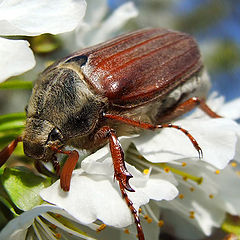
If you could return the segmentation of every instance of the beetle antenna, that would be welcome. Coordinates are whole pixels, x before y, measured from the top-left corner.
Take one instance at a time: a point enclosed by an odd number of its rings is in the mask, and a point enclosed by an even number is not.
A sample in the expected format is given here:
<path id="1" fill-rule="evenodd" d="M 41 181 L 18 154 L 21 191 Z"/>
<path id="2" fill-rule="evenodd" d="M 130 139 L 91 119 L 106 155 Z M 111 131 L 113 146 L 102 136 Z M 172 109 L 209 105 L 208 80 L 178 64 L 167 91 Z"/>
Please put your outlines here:
<path id="1" fill-rule="evenodd" d="M 8 159 L 11 155 L 15 149 L 18 143 L 22 141 L 22 137 L 18 136 L 20 137 L 18 137 L 14 140 L 0 152 L 0 167 L 4 164 L 5 164 Z"/>

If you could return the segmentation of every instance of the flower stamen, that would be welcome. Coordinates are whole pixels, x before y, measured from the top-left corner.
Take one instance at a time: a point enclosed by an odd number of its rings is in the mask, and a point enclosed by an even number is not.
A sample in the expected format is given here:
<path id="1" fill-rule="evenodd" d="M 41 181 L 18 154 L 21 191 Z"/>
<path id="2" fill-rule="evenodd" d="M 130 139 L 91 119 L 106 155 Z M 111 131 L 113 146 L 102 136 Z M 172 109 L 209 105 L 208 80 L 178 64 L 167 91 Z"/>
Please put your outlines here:
<path id="1" fill-rule="evenodd" d="M 190 213 L 189 218 L 194 219 L 195 217 L 195 212 L 193 211 L 188 212 Z"/>
<path id="2" fill-rule="evenodd" d="M 184 195 L 183 194 L 179 194 L 179 198 L 182 199 L 184 198 Z"/>
<path id="3" fill-rule="evenodd" d="M 203 180 L 203 178 L 202 177 L 198 177 L 185 172 L 170 166 L 168 164 L 164 163 L 153 163 L 148 161 L 142 156 L 138 153 L 134 146 L 135 145 L 130 145 L 129 149 L 128 147 L 127 155 L 128 159 L 132 161 L 135 161 L 135 166 L 143 167 L 145 169 L 150 167 L 148 166 L 152 166 L 152 168 L 158 171 L 159 170 L 156 166 L 160 167 L 162 169 L 167 173 L 171 171 L 173 173 L 177 175 L 182 176 L 185 180 L 189 179 L 197 183 L 197 184 L 201 184 Z M 184 163 L 183 165 L 185 165 Z"/>
<path id="4" fill-rule="evenodd" d="M 100 232 L 106 228 L 106 224 L 101 224 L 97 229 L 97 230 L 95 231 Z"/>
<path id="5" fill-rule="evenodd" d="M 163 220 L 159 220 L 158 222 L 158 226 L 161 227 L 164 225 L 164 221 Z"/>

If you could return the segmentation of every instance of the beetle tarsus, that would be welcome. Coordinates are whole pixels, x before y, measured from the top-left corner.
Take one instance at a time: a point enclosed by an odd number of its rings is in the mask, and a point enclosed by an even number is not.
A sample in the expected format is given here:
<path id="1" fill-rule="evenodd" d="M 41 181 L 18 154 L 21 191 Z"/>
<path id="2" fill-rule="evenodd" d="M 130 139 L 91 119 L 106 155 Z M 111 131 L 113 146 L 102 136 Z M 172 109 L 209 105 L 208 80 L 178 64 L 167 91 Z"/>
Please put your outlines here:
<path id="1" fill-rule="evenodd" d="M 145 240 L 143 230 L 141 224 L 140 219 L 137 213 L 137 211 L 134 207 L 132 202 L 128 197 L 127 192 L 126 194 L 125 188 L 121 183 L 120 181 L 119 184 L 120 188 L 122 195 L 122 196 L 125 200 L 134 218 L 135 224 L 137 229 L 138 235 L 138 239 L 141 240 Z"/>

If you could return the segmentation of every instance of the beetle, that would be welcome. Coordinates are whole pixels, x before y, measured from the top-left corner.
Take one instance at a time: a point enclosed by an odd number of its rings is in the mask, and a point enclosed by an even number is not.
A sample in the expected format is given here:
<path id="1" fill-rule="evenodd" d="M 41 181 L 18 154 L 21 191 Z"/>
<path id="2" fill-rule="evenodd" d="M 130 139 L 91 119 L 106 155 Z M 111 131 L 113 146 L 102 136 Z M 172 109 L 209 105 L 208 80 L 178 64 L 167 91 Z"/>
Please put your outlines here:
<path id="1" fill-rule="evenodd" d="M 202 150 L 192 135 L 186 130 L 169 122 L 198 106 L 211 117 L 220 117 L 207 106 L 204 100 L 208 90 L 209 83 L 205 73 L 196 41 L 188 34 L 160 28 L 154 29 L 149 28 L 122 35 L 111 40 L 76 52 L 56 62 L 43 71 L 36 82 L 26 110 L 26 126 L 23 135 L 14 140 L 4 149 L 0 153 L 0 164 L 3 165 L 14 150 L 18 142 L 23 141 L 23 147 L 26 155 L 38 161 L 51 161 L 56 171 L 60 176 L 60 186 L 65 191 L 69 191 L 72 172 L 79 158 L 77 150 L 68 151 L 63 147 L 70 146 L 80 149 L 86 149 L 93 152 L 109 142 L 113 161 L 114 175 L 119 184 L 121 193 L 132 213 L 137 227 L 138 237 L 141 240 L 145 239 L 137 212 L 128 196 L 126 191 L 135 191 L 130 185 L 128 180 L 133 176 L 127 171 L 124 161 L 124 154 L 118 136 L 136 134 L 144 129 L 153 130 L 164 128 L 175 128 L 186 135 L 201 156 Z M 61 171 L 55 153 L 61 153 L 69 155 Z"/>

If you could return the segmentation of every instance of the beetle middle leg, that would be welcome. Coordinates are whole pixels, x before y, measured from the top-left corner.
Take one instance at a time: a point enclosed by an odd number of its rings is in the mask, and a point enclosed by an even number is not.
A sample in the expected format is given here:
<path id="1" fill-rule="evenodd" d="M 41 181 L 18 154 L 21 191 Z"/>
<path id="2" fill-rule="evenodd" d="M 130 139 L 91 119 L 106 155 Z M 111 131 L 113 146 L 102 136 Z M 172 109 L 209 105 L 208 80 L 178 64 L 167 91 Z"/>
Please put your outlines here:
<path id="1" fill-rule="evenodd" d="M 195 148 L 198 152 L 199 156 L 199 158 L 202 158 L 203 152 L 202 154 L 202 150 L 194 137 L 185 129 L 177 125 L 169 124 L 171 123 L 164 124 L 160 124 L 156 125 L 148 123 L 141 122 L 117 115 L 116 115 L 105 113 L 104 116 L 106 118 L 119 121 L 136 127 L 144 129 L 153 130 L 165 128 L 174 128 L 180 131 L 186 135 L 189 139 Z"/>
<path id="2" fill-rule="evenodd" d="M 126 192 L 126 190 L 133 192 L 135 191 L 133 190 L 129 184 L 129 180 L 133 176 L 127 171 L 124 160 L 124 154 L 123 150 L 114 130 L 107 126 L 103 126 L 95 135 L 95 141 L 100 141 L 104 139 L 108 138 L 109 140 L 110 149 L 113 161 L 114 169 L 114 175 L 117 181 L 118 181 L 122 196 L 125 200 L 134 218 L 137 229 L 138 235 L 138 239 L 140 240 L 144 240 L 144 236 L 140 221 L 140 219 L 137 213 L 137 211 L 134 207 L 132 202 L 129 198 Z"/>

